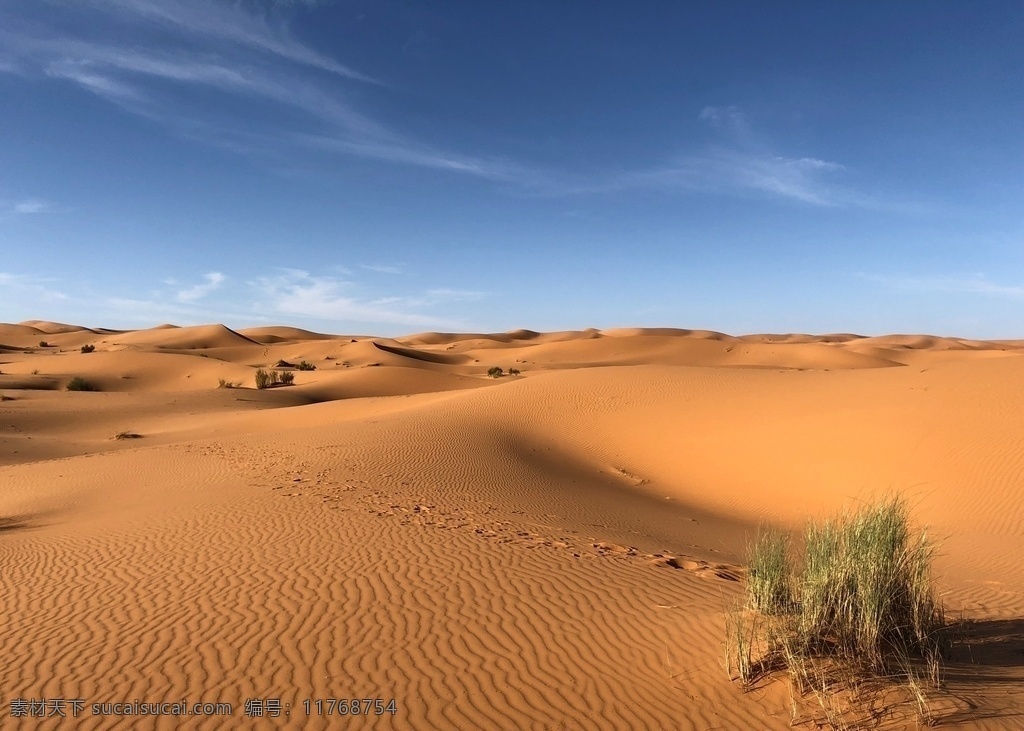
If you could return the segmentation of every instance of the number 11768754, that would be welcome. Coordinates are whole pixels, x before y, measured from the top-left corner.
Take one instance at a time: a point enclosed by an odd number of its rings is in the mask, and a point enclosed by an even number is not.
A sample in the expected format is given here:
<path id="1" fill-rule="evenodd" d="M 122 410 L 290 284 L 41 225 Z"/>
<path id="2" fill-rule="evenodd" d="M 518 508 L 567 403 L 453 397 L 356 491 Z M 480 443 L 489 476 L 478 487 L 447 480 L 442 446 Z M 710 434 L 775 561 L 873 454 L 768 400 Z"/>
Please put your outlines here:
<path id="1" fill-rule="evenodd" d="M 382 716 L 386 714 L 395 715 L 399 712 L 395 699 L 386 700 L 378 698 L 326 698 L 324 699 L 307 699 L 303 701 L 303 706 L 307 715 L 325 716 Z"/>

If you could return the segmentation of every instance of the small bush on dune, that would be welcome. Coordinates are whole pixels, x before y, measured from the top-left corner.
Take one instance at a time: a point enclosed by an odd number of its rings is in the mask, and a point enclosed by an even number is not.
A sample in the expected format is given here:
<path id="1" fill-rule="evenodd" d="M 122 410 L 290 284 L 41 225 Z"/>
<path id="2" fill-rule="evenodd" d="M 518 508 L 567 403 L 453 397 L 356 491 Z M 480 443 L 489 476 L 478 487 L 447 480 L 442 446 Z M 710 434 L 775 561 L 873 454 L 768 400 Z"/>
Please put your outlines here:
<path id="1" fill-rule="evenodd" d="M 905 503 L 896 496 L 806 528 L 801 554 L 794 552 L 786 535 L 769 532 L 758 537 L 748 550 L 749 571 L 744 604 L 727 617 L 727 663 L 729 672 L 748 689 L 776 670 L 787 670 L 796 696 L 814 695 L 825 715 L 825 723 L 841 729 L 858 710 L 855 702 L 867 680 L 901 684 L 917 706 L 921 720 L 931 720 L 928 698 L 917 669 L 923 665 L 935 688 L 939 683 L 941 657 L 948 644 L 944 611 L 935 598 L 930 577 L 933 549 L 925 531 L 912 532 Z"/>
<path id="2" fill-rule="evenodd" d="M 270 385 L 270 375 L 265 369 L 258 369 L 255 374 L 255 382 L 256 388 L 262 390 L 268 388 Z"/>
<path id="3" fill-rule="evenodd" d="M 50 347 L 47 341 L 40 341 L 39 343 L 39 347 L 46 348 Z"/>
<path id="4" fill-rule="evenodd" d="M 281 371 L 276 370 L 272 370 L 269 374 L 269 382 L 271 386 L 279 385 L 281 382 Z"/>
<path id="5" fill-rule="evenodd" d="M 488 377 L 497 378 L 504 376 L 504 372 L 502 368 L 495 366 L 489 368 L 487 372 Z"/>
<path id="6" fill-rule="evenodd" d="M 237 388 L 240 384 L 234 381 L 229 381 L 223 378 L 218 378 L 218 388 L 232 389 Z"/>
<path id="7" fill-rule="evenodd" d="M 81 377 L 76 376 L 70 380 L 66 387 L 67 391 L 99 391 L 98 387 Z"/>
<path id="8" fill-rule="evenodd" d="M 303 359 L 296 367 L 297 370 L 304 371 L 312 371 L 316 369 L 316 366 L 304 360 Z"/>
<path id="9" fill-rule="evenodd" d="M 114 438 L 115 440 L 136 439 L 142 438 L 142 435 L 131 431 L 123 431 L 116 434 Z"/>
<path id="10" fill-rule="evenodd" d="M 295 376 L 293 372 L 288 371 L 286 372 L 282 372 L 280 376 L 282 385 L 293 385 Z"/>
<path id="11" fill-rule="evenodd" d="M 510 368 L 508 372 L 509 376 L 516 376 L 520 375 L 521 371 L 519 369 L 515 368 Z"/>
<path id="12" fill-rule="evenodd" d="M 95 346 L 91 344 L 81 346 L 81 353 L 91 353 L 95 350 Z"/>

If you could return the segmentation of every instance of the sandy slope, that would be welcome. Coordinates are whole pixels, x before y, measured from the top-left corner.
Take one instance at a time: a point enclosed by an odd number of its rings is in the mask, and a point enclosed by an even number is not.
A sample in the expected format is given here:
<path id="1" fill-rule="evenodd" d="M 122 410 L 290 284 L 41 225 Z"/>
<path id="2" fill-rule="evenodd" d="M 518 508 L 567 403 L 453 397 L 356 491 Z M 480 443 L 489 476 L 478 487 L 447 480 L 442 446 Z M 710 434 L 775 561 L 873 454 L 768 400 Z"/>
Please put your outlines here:
<path id="1" fill-rule="evenodd" d="M 306 717 L 304 698 L 395 698 L 400 712 L 370 722 L 391 728 L 750 729 L 791 727 L 787 695 L 781 683 L 747 696 L 727 681 L 722 665 L 723 611 L 739 593 L 743 543 L 765 521 L 790 526 L 891 488 L 904 491 L 943 543 L 936 569 L 947 604 L 985 622 L 973 648 L 976 665 L 953 666 L 945 718 L 966 728 L 1019 729 L 1024 699 L 1024 350 L 1018 342 L 987 343 L 921 336 L 744 336 L 670 329 L 484 334 L 427 333 L 396 339 L 322 335 L 293 328 L 164 327 L 124 334 L 35 321 L 0 328 L 0 412 L 0 684 L 4 699 L 58 697 L 105 701 L 224 701 L 235 705 L 232 718 L 149 719 L 159 728 L 327 728 L 329 719 Z M 317 370 L 296 372 L 296 386 L 258 391 L 251 387 L 255 367 L 273 367 L 278 360 L 312 362 Z M 243 702 L 250 698 L 280 698 L 292 713 L 276 721 L 244 719 Z M 85 714 L 74 728 L 140 727 L 138 721 Z M 75 375 L 96 383 L 99 393 L 68 393 L 62 388 Z M 486 378 L 491 365 L 520 368 L 521 377 Z M 217 388 L 218 379 L 241 382 L 243 388 Z M 122 430 L 141 434 L 139 439 L 114 440 Z"/>

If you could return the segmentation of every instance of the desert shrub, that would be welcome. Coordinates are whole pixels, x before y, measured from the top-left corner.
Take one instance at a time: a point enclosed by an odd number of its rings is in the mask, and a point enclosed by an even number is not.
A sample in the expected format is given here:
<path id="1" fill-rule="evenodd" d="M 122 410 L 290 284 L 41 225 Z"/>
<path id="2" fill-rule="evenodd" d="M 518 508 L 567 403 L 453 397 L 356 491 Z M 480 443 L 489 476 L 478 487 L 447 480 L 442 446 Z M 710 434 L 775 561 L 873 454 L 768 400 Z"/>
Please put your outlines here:
<path id="1" fill-rule="evenodd" d="M 315 365 L 303 360 L 296 366 L 295 366 L 297 370 L 304 371 L 312 371 L 316 369 Z"/>
<path id="2" fill-rule="evenodd" d="M 125 430 L 127 431 L 122 431 L 116 434 L 114 438 L 115 440 L 136 439 L 142 438 L 142 435 L 129 430 Z"/>
<path id="3" fill-rule="evenodd" d="M 39 347 L 46 348 L 50 347 L 47 341 L 40 341 L 39 343 Z"/>
<path id="4" fill-rule="evenodd" d="M 939 684 L 941 657 L 949 639 L 943 609 L 935 598 L 930 572 L 933 549 L 925 530 L 912 532 L 905 503 L 896 496 L 806 527 L 801 552 L 793 552 L 785 535 L 771 532 L 760 535 L 748 549 L 749 571 L 744 604 L 727 616 L 727 662 L 729 671 L 748 688 L 776 670 L 787 670 L 796 696 L 814 695 L 825 715 L 825 723 L 842 728 L 858 702 L 871 702 L 864 696 L 865 680 L 901 684 L 917 704 L 921 720 L 929 720 L 928 700 L 916 667 L 925 666 L 934 686 Z"/>
<path id="5" fill-rule="evenodd" d="M 66 387 L 67 391 L 99 391 L 98 387 L 93 384 L 82 377 L 76 376 L 70 380 Z"/>
<path id="6" fill-rule="evenodd" d="M 516 376 L 520 375 L 521 371 L 519 369 L 515 368 L 510 368 L 508 372 L 508 374 L 512 376 Z"/>
<path id="7" fill-rule="evenodd" d="M 230 381 L 223 378 L 218 378 L 218 388 L 232 389 L 237 388 L 240 384 L 234 381 Z"/>
<path id="8" fill-rule="evenodd" d="M 493 378 L 498 378 L 504 375 L 504 372 L 502 368 L 495 366 L 488 368 L 487 375 Z"/>
<path id="9" fill-rule="evenodd" d="M 278 370 L 273 370 L 269 372 L 270 385 L 273 386 L 281 384 L 281 377 L 282 373 Z"/>
<path id="10" fill-rule="evenodd" d="M 31 373 L 33 375 L 39 375 L 40 373 L 39 369 L 33 369 Z"/>
<path id="11" fill-rule="evenodd" d="M 81 346 L 81 353 L 91 353 L 95 350 L 95 346 L 92 344 L 89 344 Z"/>
<path id="12" fill-rule="evenodd" d="M 255 382 L 256 388 L 261 390 L 270 387 L 270 375 L 265 369 L 258 369 L 255 374 Z"/>
<path id="13" fill-rule="evenodd" d="M 287 372 L 282 372 L 280 376 L 282 385 L 290 385 L 294 383 L 295 374 L 290 371 L 285 371 Z"/>

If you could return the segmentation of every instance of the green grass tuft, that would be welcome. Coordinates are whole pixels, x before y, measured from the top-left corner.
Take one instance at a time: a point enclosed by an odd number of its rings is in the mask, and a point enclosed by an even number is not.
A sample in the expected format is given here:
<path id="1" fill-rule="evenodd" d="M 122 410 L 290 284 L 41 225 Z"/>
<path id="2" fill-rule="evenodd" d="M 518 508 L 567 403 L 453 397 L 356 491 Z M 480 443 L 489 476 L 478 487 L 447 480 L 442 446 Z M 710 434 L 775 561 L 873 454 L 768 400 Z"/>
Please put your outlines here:
<path id="1" fill-rule="evenodd" d="M 747 688 L 777 670 L 787 670 L 795 696 L 814 695 L 829 726 L 844 729 L 859 702 L 863 707 L 867 687 L 880 687 L 877 682 L 899 682 L 917 708 L 919 718 L 932 719 L 924 684 L 941 685 L 941 653 L 946 643 L 947 627 L 942 607 L 936 600 L 930 576 L 934 548 L 925 530 L 912 531 L 905 501 L 893 496 L 806 527 L 801 552 L 794 552 L 786 535 L 776 532 L 761 533 L 748 549 L 749 571 L 744 604 L 727 615 L 727 671 Z"/>
<path id="2" fill-rule="evenodd" d="M 760 534 L 748 551 L 749 556 L 748 591 L 748 603 L 751 609 L 770 615 L 778 614 L 789 610 L 792 604 L 791 569 L 789 555 L 789 539 L 786 534 L 776 531 L 771 531 Z"/>

